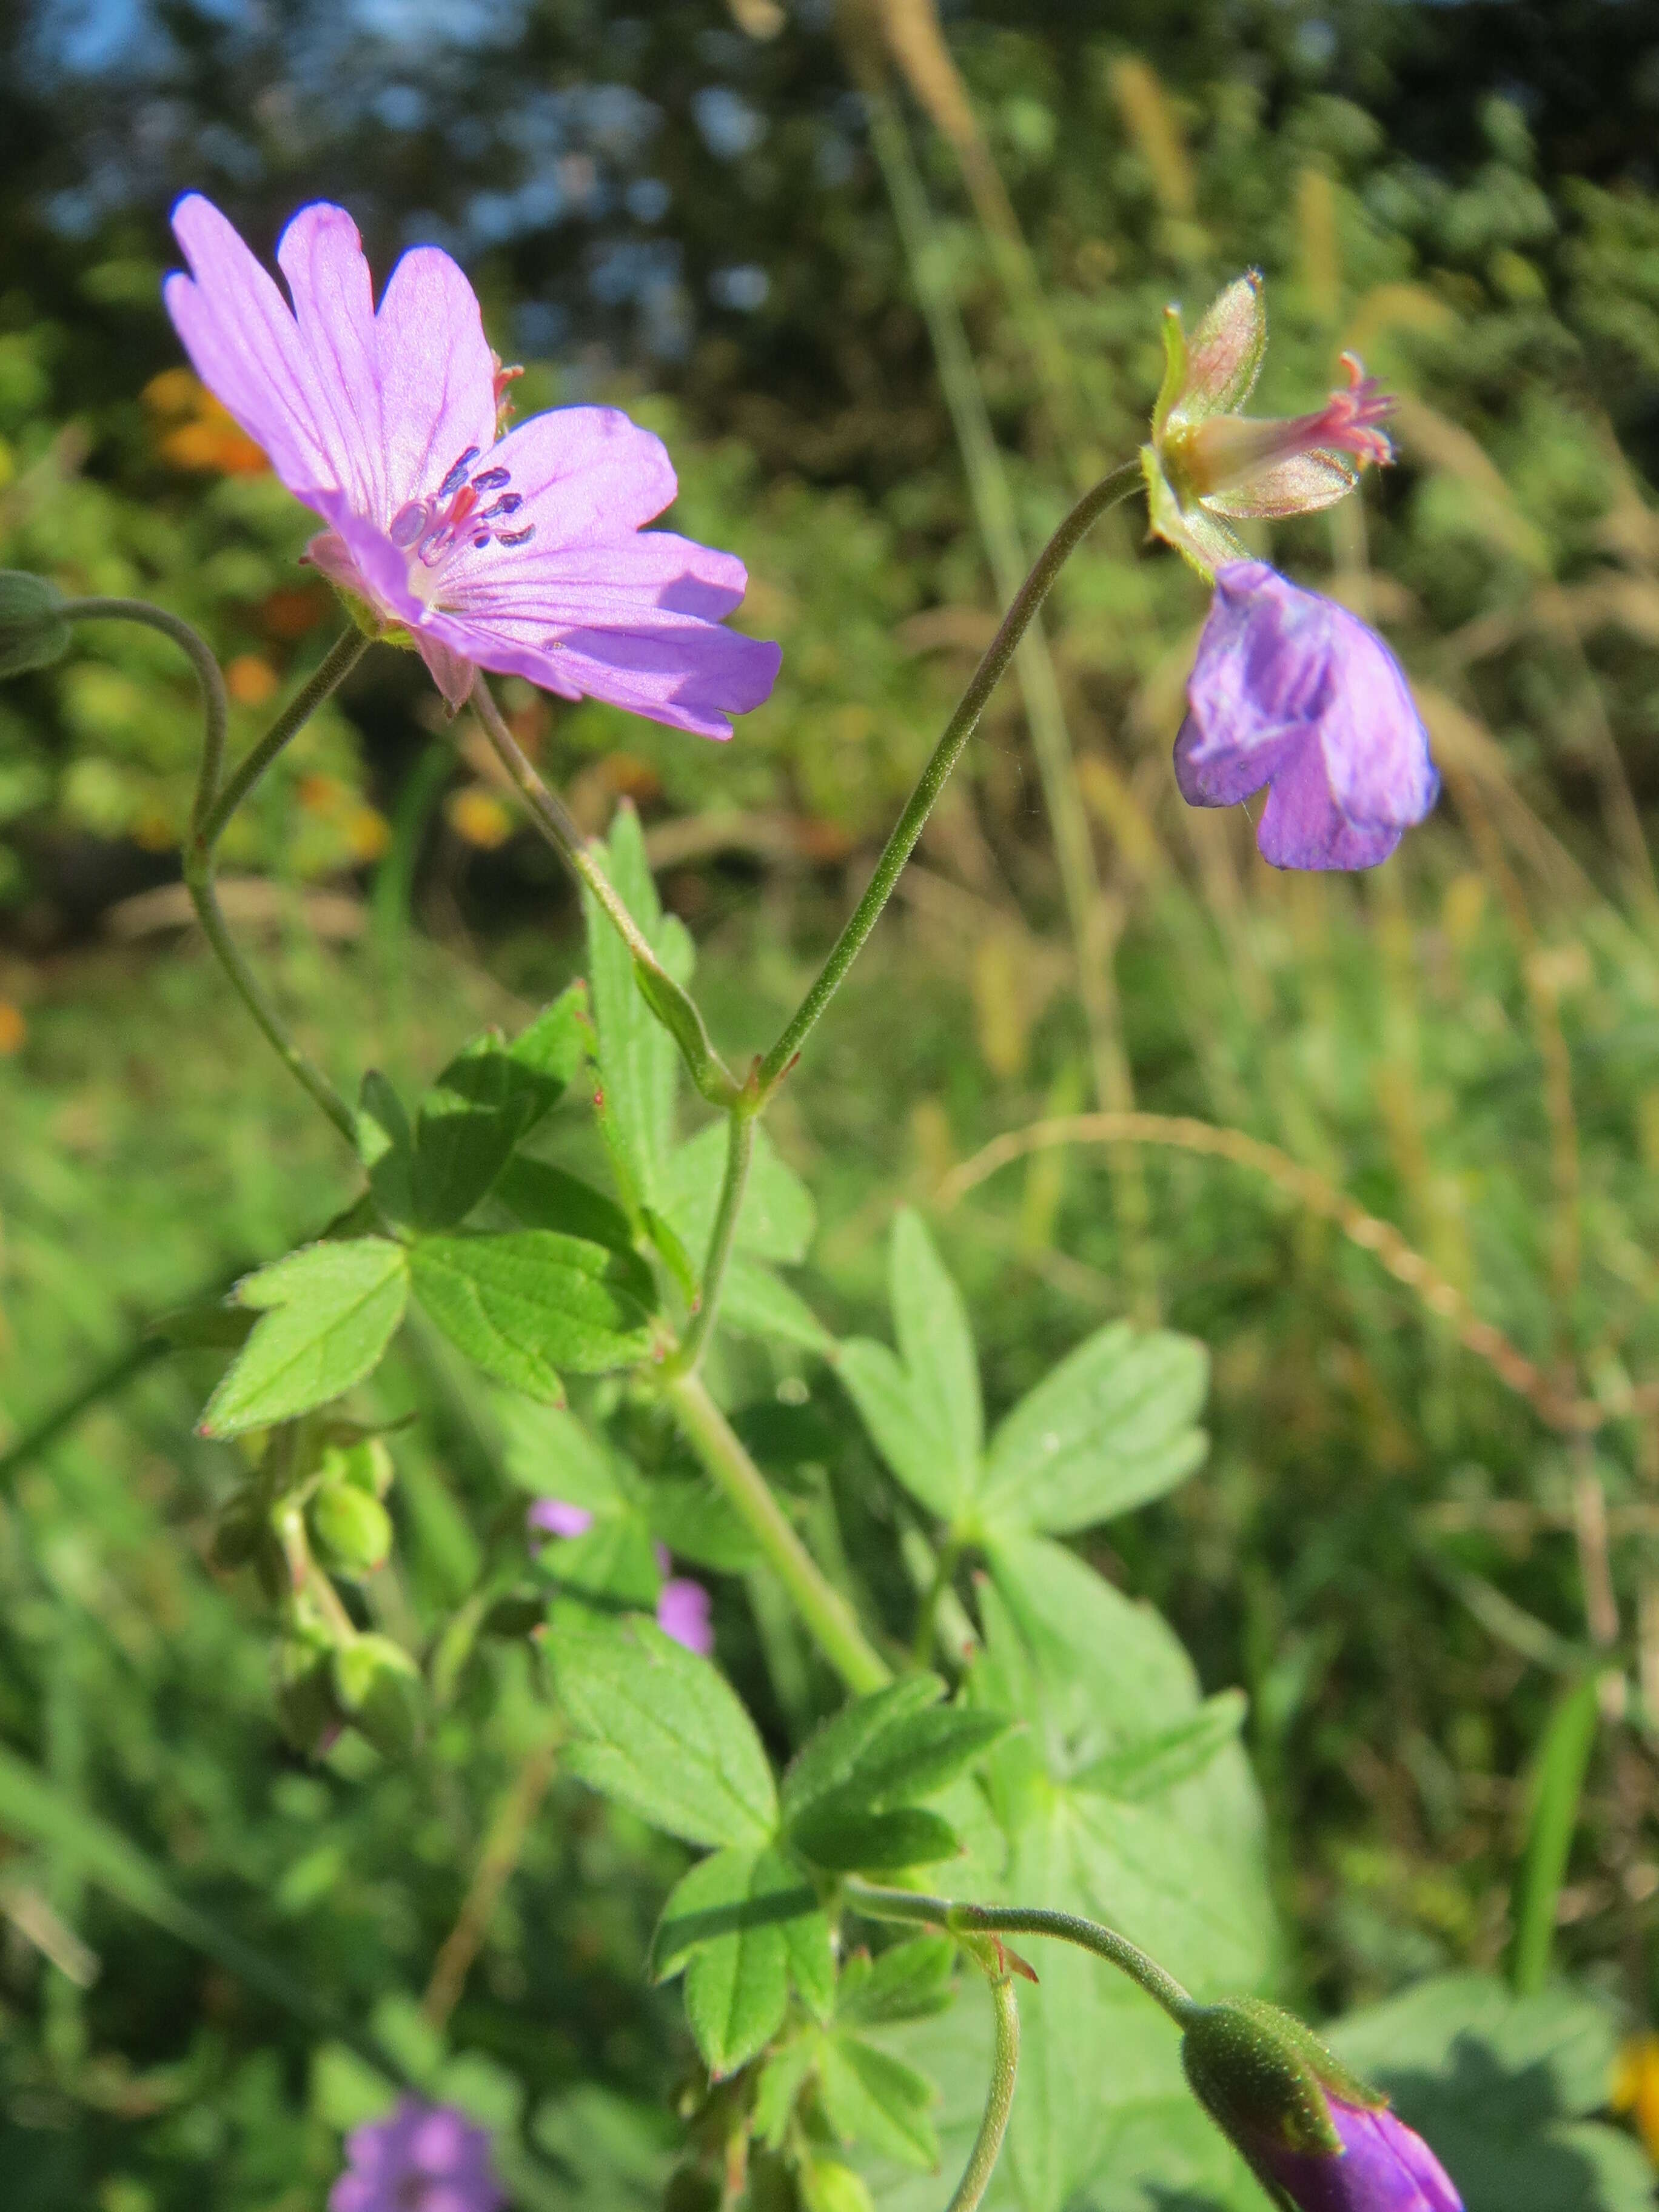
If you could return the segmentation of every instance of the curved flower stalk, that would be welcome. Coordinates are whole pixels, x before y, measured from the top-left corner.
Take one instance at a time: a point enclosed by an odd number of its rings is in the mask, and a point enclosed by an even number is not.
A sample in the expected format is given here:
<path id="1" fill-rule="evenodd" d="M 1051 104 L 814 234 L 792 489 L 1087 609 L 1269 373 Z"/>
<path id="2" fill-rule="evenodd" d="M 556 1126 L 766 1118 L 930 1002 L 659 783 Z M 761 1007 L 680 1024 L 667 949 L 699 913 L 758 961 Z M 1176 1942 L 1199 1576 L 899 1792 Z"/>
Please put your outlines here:
<path id="1" fill-rule="evenodd" d="M 357 2127 L 347 2138 L 347 2168 L 334 2183 L 328 2199 L 329 2212 L 496 2212 L 506 2201 L 491 2165 L 489 2136 L 453 2108 L 405 2097 L 389 2118 Z"/>
<path id="2" fill-rule="evenodd" d="M 747 586 L 741 562 L 670 532 L 645 529 L 675 498 L 678 481 L 661 441 L 614 409 L 573 406 L 534 417 L 502 434 L 504 388 L 512 376 L 486 343 L 477 300 L 460 268 L 439 248 L 415 247 L 398 262 L 377 308 L 356 226 L 344 210 L 321 203 L 301 209 L 285 228 L 276 252 L 293 306 L 222 213 L 199 194 L 185 195 L 173 210 L 173 225 L 191 270 L 167 278 L 165 303 L 198 375 L 270 459 L 283 483 L 329 524 L 307 550 L 370 635 L 418 649 L 452 709 L 465 700 L 478 667 L 518 675 L 570 700 L 589 695 L 704 737 L 728 738 L 732 716 L 761 704 L 775 683 L 781 651 L 725 627 Z"/>
<path id="3" fill-rule="evenodd" d="M 1261 562 L 1238 561 L 1218 570 L 1214 599 L 1188 686 L 1188 711 L 1175 745 L 1176 779 L 1189 805 L 1233 805 L 1267 786 L 1269 795 L 1256 830 L 1259 849 L 1273 866 L 1301 869 L 1357 869 L 1376 865 L 1393 852 L 1406 828 L 1425 817 L 1440 788 L 1426 734 L 1402 672 L 1384 642 L 1358 617 L 1327 599 L 1297 587 Z"/>

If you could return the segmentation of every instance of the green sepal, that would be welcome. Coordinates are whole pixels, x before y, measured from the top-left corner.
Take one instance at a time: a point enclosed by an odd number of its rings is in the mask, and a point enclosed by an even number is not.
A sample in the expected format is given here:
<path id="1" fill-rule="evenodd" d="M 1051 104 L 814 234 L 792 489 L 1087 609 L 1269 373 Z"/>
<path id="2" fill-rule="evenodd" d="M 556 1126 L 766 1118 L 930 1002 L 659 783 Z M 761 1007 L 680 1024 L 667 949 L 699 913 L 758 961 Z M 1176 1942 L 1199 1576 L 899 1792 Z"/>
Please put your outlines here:
<path id="1" fill-rule="evenodd" d="M 1146 491 L 1150 532 L 1173 546 L 1207 582 L 1213 583 L 1216 568 L 1231 562 L 1249 560 L 1249 551 L 1227 526 L 1201 506 L 1182 506 L 1155 450 L 1151 445 L 1141 447 L 1140 457 Z"/>
<path id="2" fill-rule="evenodd" d="M 1163 338 L 1165 357 L 1165 367 L 1152 417 L 1152 427 L 1154 441 L 1161 437 L 1165 423 L 1183 392 L 1188 375 L 1188 353 L 1186 339 L 1178 308 L 1171 304 L 1163 311 Z"/>
<path id="3" fill-rule="evenodd" d="M 1254 2165 L 1269 2150 L 1310 2156 L 1339 2155 L 1345 2147 L 1329 2111 L 1328 2095 L 1361 2109 L 1380 2110 L 1388 2101 L 1353 2075 L 1298 2019 L 1263 2000 L 1246 1996 L 1199 2008 L 1187 2024 L 1182 2046 L 1182 2066 L 1195 2094 L 1226 2134 Z"/>

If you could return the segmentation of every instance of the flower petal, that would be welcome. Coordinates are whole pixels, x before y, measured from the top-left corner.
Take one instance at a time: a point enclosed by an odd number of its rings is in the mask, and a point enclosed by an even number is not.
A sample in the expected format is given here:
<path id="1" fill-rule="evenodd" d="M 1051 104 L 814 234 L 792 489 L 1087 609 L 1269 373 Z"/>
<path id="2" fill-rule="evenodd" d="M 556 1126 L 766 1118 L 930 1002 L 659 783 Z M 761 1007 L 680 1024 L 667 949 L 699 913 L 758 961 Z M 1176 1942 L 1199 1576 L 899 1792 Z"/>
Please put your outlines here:
<path id="1" fill-rule="evenodd" d="M 540 614 L 496 614 L 482 618 L 434 612 L 426 628 L 457 652 L 492 670 L 516 674 L 566 697 L 592 696 L 693 733 L 721 739 L 732 735 L 731 717 L 760 705 L 770 694 L 781 660 L 780 647 L 749 638 L 719 623 L 705 623 L 655 610 L 630 627 L 550 629 Z"/>
<path id="2" fill-rule="evenodd" d="M 1358 870 L 1377 865 L 1392 853 L 1401 840 L 1402 826 L 1356 823 L 1339 805 L 1327 775 L 1325 760 L 1319 747 L 1308 743 L 1293 748 L 1273 775 L 1267 802 L 1257 828 L 1257 847 L 1272 866 L 1302 870 Z"/>
<path id="3" fill-rule="evenodd" d="M 293 297 L 300 342 L 310 366 L 318 424 L 336 471 L 336 481 L 358 513 L 382 518 L 386 514 L 383 432 L 371 277 L 356 223 L 345 210 L 323 202 L 303 208 L 290 220 L 279 240 L 276 257 Z"/>
<path id="4" fill-rule="evenodd" d="M 1334 450 L 1317 450 L 1292 456 L 1261 470 L 1246 482 L 1226 490 L 1205 495 L 1204 503 L 1212 512 L 1238 520 L 1270 519 L 1319 510 L 1335 505 L 1352 490 L 1359 477 L 1359 465 L 1348 456 Z"/>
<path id="5" fill-rule="evenodd" d="M 164 301 L 196 372 L 244 430 L 264 450 L 283 482 L 302 501 L 319 507 L 319 495 L 337 490 L 346 480 L 331 444 L 331 416 L 289 307 L 276 283 L 222 213 L 200 195 L 190 193 L 173 209 L 173 227 L 192 273 L 174 272 L 164 284 Z"/>
<path id="6" fill-rule="evenodd" d="M 376 319 L 377 360 L 386 447 L 386 520 L 413 497 L 433 495 L 458 458 L 471 446 L 486 452 L 495 446 L 496 416 L 493 357 L 483 332 L 478 301 L 466 276 L 449 255 L 434 247 L 417 247 L 403 254 L 388 280 Z"/>
<path id="7" fill-rule="evenodd" d="M 1214 599 L 1188 684 L 1189 711 L 1176 744 L 1175 763 L 1178 784 L 1189 803 L 1221 806 L 1239 802 L 1281 771 L 1295 750 L 1310 744 L 1327 684 L 1332 604 L 1296 589 L 1264 563 L 1248 561 L 1229 564 L 1218 570 Z"/>
<path id="8" fill-rule="evenodd" d="M 678 487 L 663 442 L 616 409 L 574 407 L 551 410 L 519 425 L 489 451 L 489 464 L 509 470 L 513 489 L 525 503 L 514 518 L 515 529 L 533 525 L 542 547 L 611 543 L 643 526 L 671 503 Z"/>
<path id="9" fill-rule="evenodd" d="M 1433 809 L 1440 783 L 1430 755 L 1429 740 L 1403 672 L 1382 640 L 1357 617 L 1330 602 L 1333 678 L 1321 719 L 1321 744 L 1330 787 L 1340 807 L 1358 823 L 1401 829 L 1422 820 Z"/>

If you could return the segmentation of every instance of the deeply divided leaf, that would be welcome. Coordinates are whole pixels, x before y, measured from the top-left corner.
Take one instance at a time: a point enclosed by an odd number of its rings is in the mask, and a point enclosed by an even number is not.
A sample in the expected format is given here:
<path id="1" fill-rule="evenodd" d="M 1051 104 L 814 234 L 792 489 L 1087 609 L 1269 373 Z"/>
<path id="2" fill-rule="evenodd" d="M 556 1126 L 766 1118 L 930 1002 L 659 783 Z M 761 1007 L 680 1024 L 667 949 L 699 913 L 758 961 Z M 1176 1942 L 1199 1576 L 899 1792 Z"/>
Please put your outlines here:
<path id="1" fill-rule="evenodd" d="M 237 1302 L 263 1316 L 209 1402 L 201 1423 L 203 1433 L 223 1438 L 295 1418 L 340 1395 L 374 1370 L 402 1318 L 409 1289 L 404 1249 L 387 1238 L 368 1237 L 306 1246 L 243 1280 L 234 1293 Z"/>

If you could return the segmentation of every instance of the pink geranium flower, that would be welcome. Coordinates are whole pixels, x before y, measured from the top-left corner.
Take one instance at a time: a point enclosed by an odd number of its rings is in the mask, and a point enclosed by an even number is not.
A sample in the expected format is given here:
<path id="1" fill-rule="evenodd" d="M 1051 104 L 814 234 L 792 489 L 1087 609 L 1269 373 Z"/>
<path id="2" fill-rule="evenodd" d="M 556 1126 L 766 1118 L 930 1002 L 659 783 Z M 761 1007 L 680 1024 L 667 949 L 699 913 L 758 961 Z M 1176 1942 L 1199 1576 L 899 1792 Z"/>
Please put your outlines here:
<path id="1" fill-rule="evenodd" d="M 465 701 L 478 667 L 519 675 L 568 699 L 592 696 L 702 736 L 729 737 L 732 715 L 760 705 L 774 684 L 781 652 L 724 627 L 747 586 L 741 562 L 669 532 L 644 529 L 676 497 L 677 479 L 661 441 L 614 409 L 556 409 L 498 436 L 504 373 L 484 337 L 478 301 L 459 266 L 436 247 L 415 247 L 397 263 L 377 309 L 357 228 L 345 210 L 320 202 L 300 210 L 284 229 L 276 254 L 293 306 L 222 214 L 196 193 L 175 206 L 172 223 L 191 271 L 167 278 L 165 303 L 198 374 L 269 458 L 283 483 L 329 524 L 307 556 L 393 640 L 416 646 L 452 708 Z"/>

